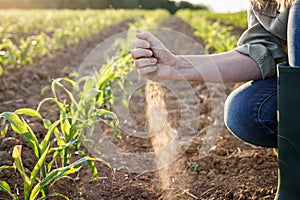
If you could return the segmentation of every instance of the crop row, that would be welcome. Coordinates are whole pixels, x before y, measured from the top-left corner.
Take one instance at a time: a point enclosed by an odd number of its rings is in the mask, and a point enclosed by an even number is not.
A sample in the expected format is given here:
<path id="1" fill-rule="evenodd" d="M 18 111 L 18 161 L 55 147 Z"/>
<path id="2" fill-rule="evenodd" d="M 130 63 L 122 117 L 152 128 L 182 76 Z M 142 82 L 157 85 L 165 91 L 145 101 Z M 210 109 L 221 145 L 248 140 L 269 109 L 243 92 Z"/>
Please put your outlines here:
<path id="1" fill-rule="evenodd" d="M 216 53 L 228 51 L 233 49 L 236 45 L 238 38 L 237 36 L 232 34 L 233 27 L 224 25 L 218 20 L 216 21 L 209 20 L 206 12 L 200 11 L 180 10 L 175 14 L 184 20 L 192 26 L 195 30 L 194 35 L 198 36 L 204 40 L 205 44 L 205 48 L 207 51 Z"/>
<path id="2" fill-rule="evenodd" d="M 212 21 L 217 21 L 222 23 L 222 24 L 231 26 L 238 27 L 242 29 L 247 29 L 248 24 L 247 21 L 247 13 L 246 11 L 242 11 L 234 13 L 217 13 L 203 10 L 202 12 L 201 10 L 201 15 L 205 18 Z"/>
<path id="3" fill-rule="evenodd" d="M 50 10 L 0 10 L 0 15 L 1 19 L 0 26 L 0 39 L 7 39 L 20 40 L 21 38 L 25 38 L 30 35 L 38 35 L 42 32 L 44 32 L 48 35 L 51 35 L 59 29 L 65 29 L 77 31 L 80 31 L 83 35 L 85 37 L 97 32 L 104 27 L 118 21 L 123 20 L 129 17 L 133 17 L 142 13 L 137 10 L 133 11 L 119 10 Z"/>
<path id="4" fill-rule="evenodd" d="M 16 10 L 2 10 L 0 13 L 1 20 L 0 25 L 0 76 L 7 71 L 9 67 L 24 66 L 33 63 L 35 58 L 43 56 L 48 56 L 55 50 L 64 48 L 70 45 L 78 43 L 81 39 L 90 37 L 92 35 L 99 32 L 104 28 L 114 23 L 116 23 L 129 18 L 140 18 L 150 12 L 139 10 L 114 10 L 96 11 L 92 10 L 78 11 L 74 11 L 66 10 L 62 11 L 52 10 L 36 10 L 32 11 Z"/>

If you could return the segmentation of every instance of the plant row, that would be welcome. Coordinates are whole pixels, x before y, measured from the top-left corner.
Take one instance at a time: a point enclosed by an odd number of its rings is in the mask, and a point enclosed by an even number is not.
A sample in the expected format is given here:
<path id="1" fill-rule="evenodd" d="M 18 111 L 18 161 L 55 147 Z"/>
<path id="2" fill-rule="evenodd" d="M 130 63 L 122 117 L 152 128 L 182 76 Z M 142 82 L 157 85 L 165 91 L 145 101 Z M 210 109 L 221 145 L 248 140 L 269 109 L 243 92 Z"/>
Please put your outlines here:
<path id="1" fill-rule="evenodd" d="M 219 13 L 207 11 L 201 11 L 201 15 L 205 18 L 212 21 L 217 21 L 222 23 L 222 24 L 231 26 L 238 27 L 242 29 L 247 29 L 248 24 L 247 19 L 247 13 L 246 11 L 242 11 L 234 13 Z"/>
<path id="2" fill-rule="evenodd" d="M 211 21 L 206 18 L 207 15 L 202 14 L 206 12 L 200 11 L 180 10 L 175 14 L 184 20 L 192 26 L 195 30 L 194 35 L 195 35 L 203 39 L 205 43 L 205 49 L 210 52 L 218 53 L 228 51 L 233 49 L 237 45 L 238 36 L 233 35 L 231 31 L 233 27 L 231 26 L 227 26 L 223 25 L 220 21 Z"/>
<path id="3" fill-rule="evenodd" d="M 60 11 L 56 10 L 1 10 L 0 13 L 1 20 L 0 25 L 0 76 L 7 71 L 9 67 L 25 66 L 33 63 L 35 57 L 49 56 L 54 50 L 62 49 L 70 45 L 78 43 L 81 39 L 90 37 L 90 36 L 99 32 L 104 28 L 114 23 L 130 18 L 141 16 L 144 12 L 136 10 L 104 10 L 100 11 L 90 10 L 77 10 L 79 11 L 64 10 Z"/>

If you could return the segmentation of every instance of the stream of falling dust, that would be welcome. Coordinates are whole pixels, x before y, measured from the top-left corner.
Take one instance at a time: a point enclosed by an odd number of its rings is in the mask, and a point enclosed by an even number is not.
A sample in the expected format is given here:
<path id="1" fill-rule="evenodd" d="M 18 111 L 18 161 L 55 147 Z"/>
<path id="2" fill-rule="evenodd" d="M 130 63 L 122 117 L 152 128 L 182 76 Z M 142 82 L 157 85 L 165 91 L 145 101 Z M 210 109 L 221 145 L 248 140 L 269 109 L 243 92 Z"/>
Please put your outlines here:
<path id="1" fill-rule="evenodd" d="M 155 154 L 155 162 L 157 170 L 157 175 L 159 178 L 160 184 L 163 191 L 163 199 L 172 199 L 174 196 L 172 190 L 174 184 L 178 184 L 178 181 L 180 182 L 180 187 L 185 189 L 186 180 L 182 180 L 182 175 L 180 178 L 177 175 L 184 172 L 182 164 L 178 164 L 181 162 L 174 162 L 174 156 L 177 156 L 180 148 L 175 145 L 170 144 L 175 141 L 178 135 L 176 127 L 172 127 L 172 124 L 168 118 L 169 113 L 167 109 L 166 100 L 166 93 L 168 92 L 165 87 L 160 84 L 156 82 L 149 81 L 146 85 L 145 92 L 147 107 L 146 112 L 146 116 L 148 125 L 148 129 L 151 140 L 153 150 Z M 181 179 L 177 180 L 174 179 Z"/>

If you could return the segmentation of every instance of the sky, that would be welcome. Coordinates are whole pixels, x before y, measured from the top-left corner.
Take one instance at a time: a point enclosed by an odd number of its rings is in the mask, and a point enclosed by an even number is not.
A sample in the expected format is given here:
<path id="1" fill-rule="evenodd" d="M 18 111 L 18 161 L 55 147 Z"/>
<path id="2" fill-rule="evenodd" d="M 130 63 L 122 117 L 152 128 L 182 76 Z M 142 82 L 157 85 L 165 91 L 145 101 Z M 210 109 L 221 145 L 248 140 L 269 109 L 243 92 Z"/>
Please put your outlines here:
<path id="1" fill-rule="evenodd" d="M 199 3 L 204 4 L 210 7 L 213 11 L 218 12 L 235 12 L 243 10 L 246 10 L 249 4 L 249 0 L 187 0 L 193 3 Z"/>

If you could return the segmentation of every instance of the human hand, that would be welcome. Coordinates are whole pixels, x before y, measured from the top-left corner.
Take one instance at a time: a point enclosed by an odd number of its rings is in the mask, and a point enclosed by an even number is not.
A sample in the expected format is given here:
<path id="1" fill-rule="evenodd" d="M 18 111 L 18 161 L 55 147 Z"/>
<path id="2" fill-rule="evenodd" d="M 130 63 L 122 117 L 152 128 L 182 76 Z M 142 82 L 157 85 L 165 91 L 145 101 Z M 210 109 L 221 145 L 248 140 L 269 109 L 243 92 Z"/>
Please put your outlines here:
<path id="1" fill-rule="evenodd" d="M 149 32 L 136 33 L 136 38 L 133 43 L 134 48 L 131 52 L 131 57 L 135 60 L 134 64 L 140 74 L 147 77 L 155 79 L 171 79 L 172 75 L 172 70 L 176 65 L 176 56 L 169 51 L 162 43 L 159 39 Z"/>

